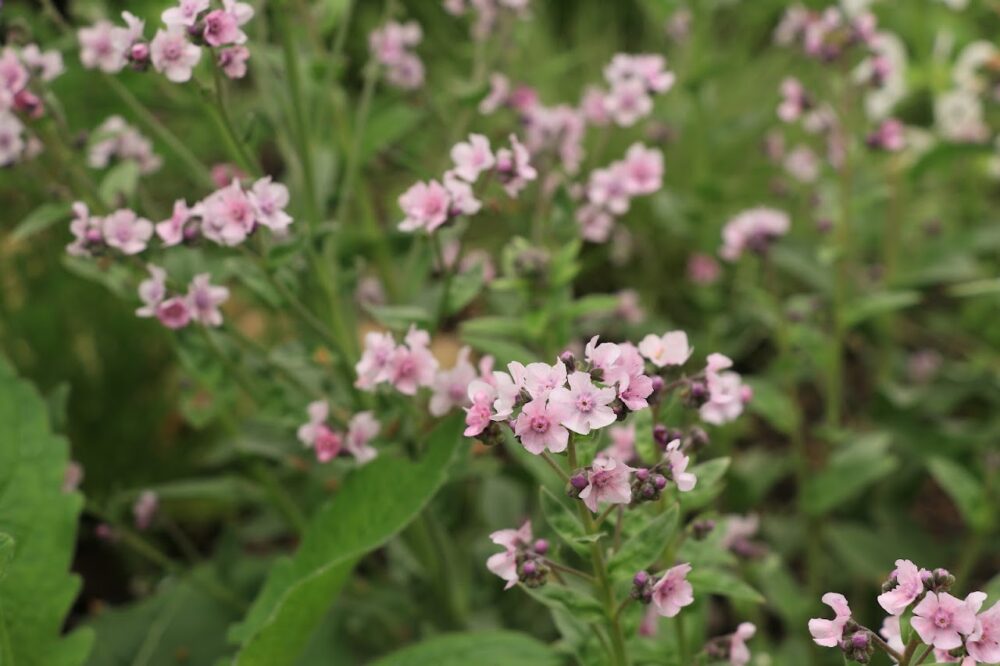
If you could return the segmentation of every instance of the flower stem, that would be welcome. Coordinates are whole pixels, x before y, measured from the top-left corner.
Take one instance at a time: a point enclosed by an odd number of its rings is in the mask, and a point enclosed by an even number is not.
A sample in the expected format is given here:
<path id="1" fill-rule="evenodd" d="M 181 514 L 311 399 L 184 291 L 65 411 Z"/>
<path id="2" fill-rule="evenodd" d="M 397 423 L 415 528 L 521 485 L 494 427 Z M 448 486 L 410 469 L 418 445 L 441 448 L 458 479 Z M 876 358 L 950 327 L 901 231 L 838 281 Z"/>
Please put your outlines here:
<path id="1" fill-rule="evenodd" d="M 212 65 L 214 97 L 210 103 L 206 99 L 206 104 L 222 133 L 230 155 L 245 172 L 255 177 L 261 174 L 261 168 L 247 149 L 244 142 L 238 135 L 229 113 L 222 73 L 217 65 Z"/>

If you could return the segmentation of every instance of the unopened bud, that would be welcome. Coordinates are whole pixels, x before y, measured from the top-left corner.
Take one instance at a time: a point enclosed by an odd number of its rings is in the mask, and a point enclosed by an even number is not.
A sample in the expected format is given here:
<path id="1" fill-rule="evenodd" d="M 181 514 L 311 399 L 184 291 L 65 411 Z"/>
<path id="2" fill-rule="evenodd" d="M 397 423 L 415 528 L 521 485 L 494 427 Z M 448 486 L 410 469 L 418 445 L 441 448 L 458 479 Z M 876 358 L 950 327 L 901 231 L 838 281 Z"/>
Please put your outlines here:
<path id="1" fill-rule="evenodd" d="M 545 539 L 539 539 L 534 542 L 533 547 L 534 551 L 540 555 L 545 555 L 548 551 L 550 546 L 548 541 Z"/>
<path id="2" fill-rule="evenodd" d="M 559 359 L 566 367 L 567 372 L 573 372 L 576 368 L 576 358 L 572 351 L 566 350 L 559 355 Z"/>

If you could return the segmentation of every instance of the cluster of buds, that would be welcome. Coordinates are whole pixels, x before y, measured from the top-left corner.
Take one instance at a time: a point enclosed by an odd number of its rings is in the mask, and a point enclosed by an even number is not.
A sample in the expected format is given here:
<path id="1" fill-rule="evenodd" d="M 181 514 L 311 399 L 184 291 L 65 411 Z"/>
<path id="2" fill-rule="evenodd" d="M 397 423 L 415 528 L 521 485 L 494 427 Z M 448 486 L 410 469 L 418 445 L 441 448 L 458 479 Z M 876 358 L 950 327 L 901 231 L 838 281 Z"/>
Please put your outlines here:
<path id="1" fill-rule="evenodd" d="M 864 664 L 869 663 L 875 648 L 873 637 L 870 631 L 854 622 L 850 621 L 845 625 L 843 637 L 839 643 L 839 647 L 847 659 L 853 661 Z"/>
<path id="2" fill-rule="evenodd" d="M 660 464 L 650 469 L 642 468 L 635 470 L 634 477 L 632 483 L 632 492 L 633 502 L 655 501 L 659 499 L 662 492 L 667 487 L 667 477 L 661 474 L 656 471 Z"/>

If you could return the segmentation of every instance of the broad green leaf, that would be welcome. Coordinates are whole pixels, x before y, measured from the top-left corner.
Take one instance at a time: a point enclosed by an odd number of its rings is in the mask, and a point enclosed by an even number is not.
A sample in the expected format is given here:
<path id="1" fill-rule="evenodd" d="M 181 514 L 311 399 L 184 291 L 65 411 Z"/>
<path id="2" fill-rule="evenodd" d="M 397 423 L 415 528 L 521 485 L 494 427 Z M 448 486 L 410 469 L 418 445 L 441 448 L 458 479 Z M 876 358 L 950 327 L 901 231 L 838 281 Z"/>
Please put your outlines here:
<path id="1" fill-rule="evenodd" d="M 68 219 L 70 212 L 69 204 L 49 202 L 41 204 L 23 219 L 12 232 L 11 239 L 15 241 L 22 241 L 34 235 L 43 231 L 58 222 Z"/>
<path id="2" fill-rule="evenodd" d="M 802 499 L 803 509 L 812 515 L 822 515 L 862 493 L 870 486 L 887 476 L 897 469 L 899 462 L 897 458 L 888 451 L 890 442 L 887 435 L 876 433 L 858 437 L 853 443 L 845 447 L 834 455 L 825 469 L 810 478 L 805 488 Z"/>
<path id="3" fill-rule="evenodd" d="M 461 441 L 461 419 L 454 417 L 442 423 L 428 436 L 427 453 L 417 463 L 385 455 L 351 473 L 335 496 L 313 517 L 296 554 L 277 562 L 244 621 L 231 632 L 231 637 L 240 642 L 241 647 L 235 661 L 238 666 L 284 664 L 299 654 L 359 558 L 383 544 L 415 518 L 447 479 L 452 458 Z"/>
<path id="4" fill-rule="evenodd" d="M 101 199 L 108 206 L 114 208 L 119 207 L 132 198 L 136 191 L 140 176 L 140 170 L 137 163 L 132 160 L 123 160 L 110 169 L 100 183 L 99 188 Z"/>
<path id="5" fill-rule="evenodd" d="M 871 318 L 915 305 L 920 302 L 921 296 L 919 292 L 913 291 L 895 291 L 891 292 L 879 292 L 859 298 L 847 308 L 844 316 L 846 327 L 854 327 Z"/>
<path id="6" fill-rule="evenodd" d="M 730 463 L 730 458 L 724 457 L 710 460 L 692 467 L 688 471 L 696 475 L 697 481 L 695 488 L 687 492 L 678 493 L 682 509 L 687 512 L 699 509 L 711 502 L 723 489 L 722 481 Z"/>
<path id="7" fill-rule="evenodd" d="M 935 480 L 950 497 L 969 526 L 978 531 L 988 531 L 994 521 L 994 517 L 987 501 L 986 494 L 981 481 L 965 468 L 952 460 L 941 457 L 934 457 L 928 463 L 928 468 Z"/>
<path id="8" fill-rule="evenodd" d="M 507 339 L 494 338 L 485 336 L 474 335 L 463 332 L 461 336 L 462 340 L 478 351 L 493 355 L 497 362 L 497 366 L 503 366 L 512 361 L 535 358 L 535 354 L 522 345 L 512 342 Z"/>
<path id="9" fill-rule="evenodd" d="M 565 610 L 574 616 L 586 622 L 599 622 L 604 621 L 605 617 L 602 607 L 594 597 L 581 589 L 560 584 L 550 579 L 549 583 L 537 588 L 530 588 L 523 585 L 518 585 L 524 592 L 541 603 L 553 609 Z"/>
<path id="10" fill-rule="evenodd" d="M 425 112 L 413 107 L 397 104 L 392 104 L 378 110 L 372 114 L 366 126 L 362 144 L 362 160 L 366 162 L 377 153 L 404 137 L 418 127 L 425 118 Z"/>
<path id="11" fill-rule="evenodd" d="M 664 512 L 650 520 L 644 528 L 625 542 L 608 563 L 609 570 L 612 574 L 619 573 L 633 574 L 652 565 L 665 550 L 677 531 L 679 520 L 679 507 L 675 504 Z"/>
<path id="12" fill-rule="evenodd" d="M 17 378 L 9 367 L 0 359 L 0 530 L 8 539 L 0 555 L 6 574 L 0 582 L 0 664 L 15 666 L 71 666 L 84 663 L 94 637 L 90 631 L 81 629 L 64 636 L 63 629 L 65 617 L 79 591 L 80 579 L 69 572 L 75 547 L 77 523 L 83 502 L 81 494 L 62 492 L 63 479 L 69 460 L 67 442 L 51 432 L 45 402 L 29 384 Z"/>
<path id="13" fill-rule="evenodd" d="M 446 634 L 435 637 L 391 654 L 375 662 L 373 666 L 504 666 L 514 664 L 521 666 L 557 666 L 562 663 L 561 657 L 548 646 L 525 634 L 507 631 L 492 631 Z"/>
<path id="14" fill-rule="evenodd" d="M 947 289 L 948 294 L 955 297 L 974 297 L 987 295 L 1000 296 L 1000 278 L 993 278 L 989 279 L 976 280 L 952 285 Z"/>
<path id="15" fill-rule="evenodd" d="M 561 501 L 552 491 L 543 486 L 540 490 L 540 504 L 544 517 L 550 528 L 554 530 L 565 543 L 575 550 L 582 552 L 585 550 L 583 539 L 585 535 L 583 527 L 579 520 L 567 506 L 565 502 Z"/>
<path id="16" fill-rule="evenodd" d="M 735 600 L 756 603 L 761 603 L 765 601 L 762 595 L 748 584 L 728 572 L 718 569 L 706 568 L 692 569 L 687 578 L 693 587 L 695 598 L 707 594 L 722 596 Z"/>
<path id="17" fill-rule="evenodd" d="M 773 383 L 763 379 L 756 378 L 748 382 L 753 390 L 753 399 L 749 404 L 749 409 L 782 433 L 791 434 L 799 427 L 799 407 L 790 399 L 788 395 Z"/>
<path id="18" fill-rule="evenodd" d="M 467 272 L 454 276 L 449 290 L 447 308 L 448 314 L 457 314 L 467 307 L 480 293 L 484 284 L 483 267 L 478 265 Z"/>
<path id="19" fill-rule="evenodd" d="M 4 578 L 6 572 L 14 558 L 16 542 L 12 536 L 4 532 L 0 532 L 0 581 Z"/>

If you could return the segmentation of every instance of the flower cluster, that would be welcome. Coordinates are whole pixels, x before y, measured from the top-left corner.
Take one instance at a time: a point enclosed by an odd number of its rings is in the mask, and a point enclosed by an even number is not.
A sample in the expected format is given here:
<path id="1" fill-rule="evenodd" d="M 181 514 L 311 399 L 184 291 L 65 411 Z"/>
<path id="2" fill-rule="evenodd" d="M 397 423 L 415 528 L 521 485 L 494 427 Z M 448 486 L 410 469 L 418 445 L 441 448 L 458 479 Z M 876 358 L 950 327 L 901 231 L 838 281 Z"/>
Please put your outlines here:
<path id="1" fill-rule="evenodd" d="M 604 168 L 596 169 L 590 174 L 585 189 L 585 204 L 576 211 L 576 218 L 584 239 L 599 243 L 607 241 L 613 228 L 615 218 L 624 214 L 629 210 L 632 198 L 654 193 L 662 187 L 663 169 L 663 156 L 661 151 L 636 143 L 629 148 L 624 158 Z"/>
<path id="2" fill-rule="evenodd" d="M 0 53 L 0 166 L 13 164 L 23 157 L 30 157 L 41 149 L 35 137 L 26 137 L 23 120 L 37 119 L 45 113 L 41 97 L 30 89 L 33 82 L 49 83 L 64 72 L 62 57 L 58 51 L 42 51 L 36 44 L 29 44 L 17 50 L 7 46 Z"/>
<path id="3" fill-rule="evenodd" d="M 956 579 L 944 569 L 928 570 L 918 568 L 911 560 L 896 560 L 896 567 L 877 599 L 880 606 L 889 614 L 880 632 L 885 640 L 877 639 L 873 632 L 855 621 L 846 598 L 838 593 L 826 593 L 821 600 L 834 611 L 834 619 L 813 619 L 809 621 L 809 630 L 816 644 L 826 647 L 839 647 L 849 659 L 867 664 L 877 646 L 896 660 L 906 648 L 901 635 L 900 618 L 908 613 L 910 625 L 921 642 L 934 651 L 935 661 L 940 663 L 961 662 L 963 666 L 973 666 L 978 663 L 993 664 L 1000 662 L 1000 603 L 995 604 L 987 611 L 979 612 L 987 598 L 984 592 L 973 592 L 961 599 L 949 593 Z"/>
<path id="4" fill-rule="evenodd" d="M 160 156 L 154 153 L 152 142 L 135 128 L 127 123 L 121 116 L 115 115 L 109 117 L 92 133 L 88 147 L 87 160 L 89 166 L 96 169 L 107 168 L 114 160 L 131 161 L 135 163 L 140 173 L 146 175 L 156 172 L 163 165 Z"/>
<path id="5" fill-rule="evenodd" d="M 232 79 L 245 76 L 249 51 L 244 45 L 248 38 L 242 28 L 254 15 L 252 5 L 236 0 L 222 0 L 221 7 L 212 9 L 210 0 L 181 0 L 177 5 L 164 11 L 161 16 L 164 26 L 158 29 L 150 42 L 145 39 L 145 22 L 127 11 L 122 14 L 126 26 L 116 26 L 106 19 L 77 31 L 81 62 L 87 68 L 100 70 L 106 73 L 118 73 L 128 65 L 139 71 L 152 67 L 171 81 L 179 83 L 190 80 L 194 69 L 202 59 L 202 46 L 211 49 L 221 72 Z"/>
<path id="6" fill-rule="evenodd" d="M 389 83 L 399 88 L 409 90 L 419 88 L 424 82 L 425 70 L 422 60 L 411 50 L 422 41 L 422 29 L 416 21 L 400 22 L 390 21 L 369 35 L 369 49 L 376 61 L 386 69 L 386 77 Z"/>
<path id="7" fill-rule="evenodd" d="M 399 197 L 399 204 L 405 215 L 404 220 L 398 225 L 401 230 L 411 232 L 420 229 L 430 232 L 461 215 L 473 215 L 481 210 L 482 204 L 475 196 L 472 187 L 484 173 L 493 174 L 510 196 L 516 197 L 527 184 L 537 178 L 537 173 L 530 163 L 530 153 L 514 134 L 510 135 L 511 148 L 499 148 L 494 155 L 487 137 L 479 134 L 471 134 L 467 142 L 457 143 L 450 152 L 455 166 L 443 175 L 443 183 L 436 180 L 416 183 Z"/>
<path id="8" fill-rule="evenodd" d="M 487 561 L 487 568 L 496 575 L 506 581 L 505 589 L 509 589 L 520 582 L 528 587 L 539 587 L 545 583 L 550 570 L 545 557 L 549 549 L 549 543 L 543 539 L 534 540 L 530 521 L 526 521 L 520 528 L 500 530 L 492 533 L 489 539 L 504 550 L 489 557 Z"/>
<path id="9" fill-rule="evenodd" d="M 298 438 L 303 445 L 314 450 L 317 460 L 321 463 L 329 462 L 343 452 L 350 454 L 360 464 L 364 464 L 377 457 L 377 451 L 370 442 L 379 434 L 381 427 L 371 411 L 365 411 L 354 414 L 347 424 L 347 431 L 343 434 L 331 428 L 329 424 L 330 414 L 329 404 L 322 399 L 311 403 L 307 409 L 308 419 L 297 431 Z"/>
<path id="10" fill-rule="evenodd" d="M 139 296 L 143 304 L 135 313 L 140 317 L 155 317 L 166 327 L 172 329 L 181 329 L 193 322 L 210 327 L 217 327 L 222 324 L 223 318 L 219 306 L 229 298 L 229 288 L 212 284 L 210 275 L 206 273 L 196 275 L 189 284 L 185 294 L 169 295 L 167 287 L 167 274 L 165 269 L 150 263 L 147 267 L 150 274 L 149 278 L 140 283 L 138 290 Z"/>
<path id="11" fill-rule="evenodd" d="M 870 46 L 876 35 L 877 20 L 873 13 L 865 12 L 849 15 L 839 6 L 831 6 L 821 11 L 811 11 L 800 5 L 794 5 L 788 8 L 775 32 L 775 41 L 781 45 L 799 45 L 808 56 L 826 62 L 832 62 L 846 56 L 855 46 Z"/>
<path id="12" fill-rule="evenodd" d="M 724 227 L 722 233 L 723 245 L 719 252 L 720 256 L 729 261 L 736 261 L 747 250 L 760 254 L 765 254 L 773 241 L 787 233 L 790 226 L 789 216 L 783 211 L 765 207 L 758 207 L 743 211 L 731 219 Z"/>
<path id="13" fill-rule="evenodd" d="M 454 16 L 464 16 L 470 9 L 475 12 L 476 18 L 471 31 L 473 38 L 478 41 L 483 41 L 493 34 L 503 14 L 509 14 L 522 18 L 526 18 L 530 0 L 443 0 L 442 5 L 446 12 Z"/>

